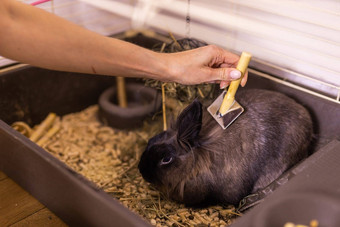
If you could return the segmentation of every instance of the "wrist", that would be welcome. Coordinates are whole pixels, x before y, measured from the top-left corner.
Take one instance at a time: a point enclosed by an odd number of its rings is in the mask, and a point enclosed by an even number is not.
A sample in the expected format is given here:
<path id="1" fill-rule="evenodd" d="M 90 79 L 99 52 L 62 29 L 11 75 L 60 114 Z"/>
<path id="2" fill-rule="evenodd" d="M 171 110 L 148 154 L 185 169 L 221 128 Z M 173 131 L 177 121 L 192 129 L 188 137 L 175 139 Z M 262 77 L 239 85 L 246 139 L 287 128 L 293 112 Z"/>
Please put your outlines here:
<path id="1" fill-rule="evenodd" d="M 178 63 L 178 59 L 176 54 L 174 53 L 168 54 L 170 53 L 156 53 L 157 55 L 158 62 L 161 72 L 162 73 L 158 79 L 164 82 L 174 82 L 178 83 L 181 79 L 179 75 L 183 75 L 184 74 L 180 72 L 181 68 L 181 64 Z"/>
<path id="2" fill-rule="evenodd" d="M 150 78 L 164 82 L 174 82 L 175 80 L 175 75 L 176 75 L 173 71 L 173 66 L 172 68 L 169 54 L 164 53 L 154 52 L 152 50 L 152 55 L 153 55 L 150 59 L 154 60 L 153 61 L 152 63 L 148 65 L 149 72 L 148 73 L 147 77 Z"/>

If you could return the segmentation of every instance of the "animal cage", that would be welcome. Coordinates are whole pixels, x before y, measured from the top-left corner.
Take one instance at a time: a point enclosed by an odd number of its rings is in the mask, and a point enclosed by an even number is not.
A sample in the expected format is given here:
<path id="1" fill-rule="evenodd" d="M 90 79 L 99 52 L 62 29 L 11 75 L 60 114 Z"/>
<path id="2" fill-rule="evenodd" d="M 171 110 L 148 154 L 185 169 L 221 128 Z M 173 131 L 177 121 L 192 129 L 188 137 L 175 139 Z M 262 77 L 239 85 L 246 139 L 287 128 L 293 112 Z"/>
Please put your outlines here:
<path id="1" fill-rule="evenodd" d="M 157 43 L 169 41 L 168 30 L 178 37 L 194 37 L 213 44 L 219 45 L 238 53 L 246 48 L 255 55 L 249 69 L 249 78 L 245 89 L 256 88 L 279 91 L 296 100 L 308 109 L 312 116 L 315 136 L 311 155 L 284 174 L 262 191 L 245 198 L 241 207 L 245 212 L 243 216 L 236 219 L 232 226 L 282 226 L 288 222 L 308 224 L 313 219 L 318 220 L 320 226 L 340 226 L 340 180 L 338 176 L 340 169 L 340 104 L 339 97 L 340 93 L 339 44 L 340 30 L 339 25 L 332 22 L 340 16 L 331 12 L 332 8 L 340 7 L 338 3 L 328 0 L 322 7 L 316 0 L 309 4 L 304 0 L 295 5 L 295 1 L 284 1 L 275 4 L 265 0 L 260 0 L 262 4 L 255 4 L 251 1 L 221 1 L 212 6 L 208 1 L 119 1 L 55 0 L 53 4 L 46 2 L 40 6 L 97 32 L 125 40 L 150 49 Z M 10 125 L 17 121 L 24 121 L 33 126 L 39 123 L 52 111 L 61 116 L 80 111 L 97 103 L 101 93 L 116 82 L 115 78 L 105 76 L 53 71 L 22 64 L 3 58 L 0 62 L 3 66 L 0 71 L 0 169 L 68 224 L 72 226 L 151 226 L 148 223 L 84 177 L 15 130 Z M 316 37 L 317 27 L 324 31 L 321 37 Z M 289 9 L 289 14 L 285 18 L 280 11 Z M 272 20 L 272 24 L 262 23 L 266 18 Z M 311 19 L 308 14 L 315 11 L 315 18 Z M 258 31 L 253 26 L 259 26 L 264 30 Z M 93 18 L 97 19 L 99 26 L 92 22 Z M 69 14 L 76 9 L 78 14 Z M 252 21 L 251 28 L 245 26 Z M 300 4 L 309 5 L 303 9 Z M 277 39 L 279 46 L 272 41 Z M 308 52 L 309 45 L 314 47 Z M 283 37 L 290 33 L 292 37 Z M 90 12 L 90 17 L 83 15 Z M 316 60 L 322 61 L 315 65 Z M 265 18 L 258 18 L 263 14 Z"/>

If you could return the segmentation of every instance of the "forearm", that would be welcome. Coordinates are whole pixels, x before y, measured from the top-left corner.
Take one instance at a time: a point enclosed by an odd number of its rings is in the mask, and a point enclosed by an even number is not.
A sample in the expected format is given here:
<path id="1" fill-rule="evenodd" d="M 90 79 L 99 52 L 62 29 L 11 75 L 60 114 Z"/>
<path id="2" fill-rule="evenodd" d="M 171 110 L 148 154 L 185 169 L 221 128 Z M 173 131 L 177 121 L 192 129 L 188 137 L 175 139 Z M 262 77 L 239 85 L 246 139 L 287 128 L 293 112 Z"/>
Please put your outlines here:
<path id="1" fill-rule="evenodd" d="M 224 81 L 223 87 L 232 80 L 240 78 L 241 73 L 234 68 L 239 58 L 238 56 L 220 48 L 212 45 L 178 53 L 167 54 L 157 53 L 124 41 L 103 36 L 85 29 L 59 17 L 37 8 L 12 0 L 0 0 L 0 55 L 22 62 L 41 67 L 55 70 L 129 77 L 139 77 L 189 84 L 195 84 L 213 81 L 217 82 Z M 247 79 L 246 75 L 242 81 L 243 86 Z"/>
<path id="2" fill-rule="evenodd" d="M 0 11 L 0 49 L 0 54 L 6 57 L 40 67 L 58 70 L 100 74 L 107 75 L 159 78 L 162 73 L 166 72 L 166 61 L 161 61 L 157 53 L 151 51 L 123 41 L 111 38 L 105 37 L 85 29 L 44 11 L 40 9 L 11 0 L 2 0 Z M 163 79 L 167 80 L 165 74 Z"/>

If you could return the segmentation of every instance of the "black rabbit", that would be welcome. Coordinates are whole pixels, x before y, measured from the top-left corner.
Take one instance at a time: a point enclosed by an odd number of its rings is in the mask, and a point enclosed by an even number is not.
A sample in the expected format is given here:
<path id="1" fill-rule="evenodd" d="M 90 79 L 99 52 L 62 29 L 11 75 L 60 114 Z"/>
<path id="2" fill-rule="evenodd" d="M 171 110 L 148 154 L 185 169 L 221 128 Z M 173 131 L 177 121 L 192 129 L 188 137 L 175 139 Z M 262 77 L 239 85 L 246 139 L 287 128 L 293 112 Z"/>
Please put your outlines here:
<path id="1" fill-rule="evenodd" d="M 245 112 L 231 125 L 224 131 L 197 99 L 187 106 L 179 116 L 175 125 L 170 129 L 157 135 L 149 140 L 147 147 L 141 157 L 138 167 L 144 179 L 153 184 L 168 197 L 188 205 L 200 205 L 204 203 L 237 204 L 244 197 L 268 185 L 286 170 L 307 156 L 307 149 L 312 136 L 312 122 L 309 114 L 305 108 L 283 94 L 271 91 L 255 89 L 238 91 L 237 100 L 245 108 Z"/>

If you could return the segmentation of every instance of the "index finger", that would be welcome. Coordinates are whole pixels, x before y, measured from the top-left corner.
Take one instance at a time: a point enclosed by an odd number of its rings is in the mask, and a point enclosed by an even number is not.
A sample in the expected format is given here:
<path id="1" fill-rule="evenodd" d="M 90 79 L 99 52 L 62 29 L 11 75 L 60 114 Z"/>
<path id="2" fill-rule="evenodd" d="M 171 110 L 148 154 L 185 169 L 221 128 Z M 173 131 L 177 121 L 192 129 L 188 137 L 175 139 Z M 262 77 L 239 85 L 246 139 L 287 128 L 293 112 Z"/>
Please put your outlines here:
<path id="1" fill-rule="evenodd" d="M 246 84 L 248 79 L 248 71 L 247 69 L 241 81 L 241 85 L 243 88 Z"/>

